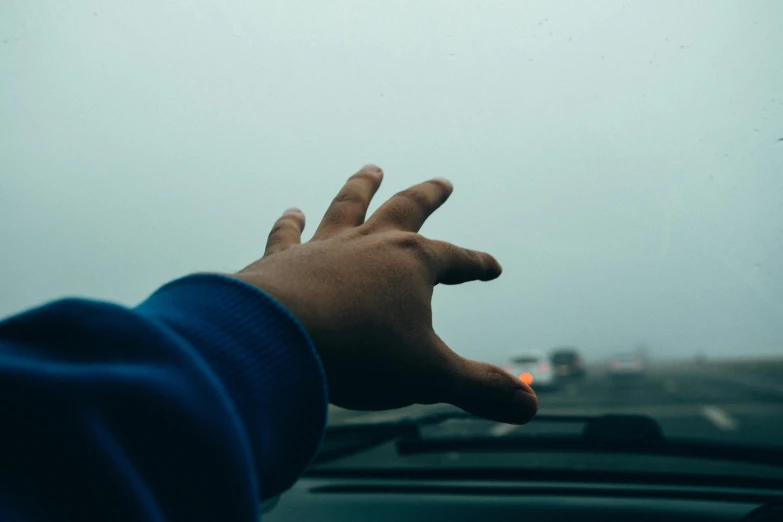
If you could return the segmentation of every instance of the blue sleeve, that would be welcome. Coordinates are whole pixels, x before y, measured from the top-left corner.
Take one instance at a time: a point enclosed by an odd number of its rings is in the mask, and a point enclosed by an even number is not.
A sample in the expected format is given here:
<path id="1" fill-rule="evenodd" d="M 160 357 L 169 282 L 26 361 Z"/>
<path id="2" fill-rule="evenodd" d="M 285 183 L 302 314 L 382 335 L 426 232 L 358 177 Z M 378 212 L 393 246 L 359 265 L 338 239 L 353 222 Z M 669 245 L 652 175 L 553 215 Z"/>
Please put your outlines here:
<path id="1" fill-rule="evenodd" d="M 320 361 L 305 331 L 284 308 L 257 288 L 220 275 L 193 275 L 168 283 L 135 309 L 83 299 L 63 299 L 0 322 L 0 520 L 36 521 L 40 520 L 185 521 L 195 520 L 258 521 L 259 498 L 273 497 L 292 485 L 313 456 L 324 431 L 327 404 L 326 385 Z"/>

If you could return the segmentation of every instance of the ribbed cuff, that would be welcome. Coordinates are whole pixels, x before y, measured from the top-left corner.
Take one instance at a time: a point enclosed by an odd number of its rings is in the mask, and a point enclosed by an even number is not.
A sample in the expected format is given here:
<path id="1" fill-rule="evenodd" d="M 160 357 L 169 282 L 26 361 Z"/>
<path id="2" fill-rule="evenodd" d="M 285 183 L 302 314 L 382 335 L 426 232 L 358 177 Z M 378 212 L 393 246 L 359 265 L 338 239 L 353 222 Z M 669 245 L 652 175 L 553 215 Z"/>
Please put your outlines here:
<path id="1" fill-rule="evenodd" d="M 253 451 L 262 499 L 274 496 L 290 487 L 312 459 L 324 433 L 328 407 L 326 380 L 320 360 L 305 330 L 285 308 L 265 293 L 246 283 L 226 276 L 211 274 L 199 274 L 185 277 L 164 285 L 137 308 L 138 312 L 162 323 L 179 334 L 203 357 L 222 383 L 232 400 L 246 428 Z"/>

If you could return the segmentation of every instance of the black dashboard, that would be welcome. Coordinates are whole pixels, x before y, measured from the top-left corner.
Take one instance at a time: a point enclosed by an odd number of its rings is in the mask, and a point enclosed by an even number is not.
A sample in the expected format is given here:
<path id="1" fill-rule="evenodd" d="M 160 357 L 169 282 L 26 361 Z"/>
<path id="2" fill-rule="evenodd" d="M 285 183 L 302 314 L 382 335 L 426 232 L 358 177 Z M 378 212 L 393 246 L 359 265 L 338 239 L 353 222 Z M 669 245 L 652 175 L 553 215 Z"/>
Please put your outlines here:
<path id="1" fill-rule="evenodd" d="M 580 483 L 511 481 L 403 479 L 376 479 L 344 477 L 308 477 L 299 481 L 263 518 L 271 522 L 312 520 L 326 522 L 373 520 L 381 522 L 392 521 L 560 521 L 627 520 L 636 522 L 649 521 L 738 521 L 757 508 L 780 497 L 781 491 L 730 488 Z"/>
<path id="2" fill-rule="evenodd" d="M 436 431 L 443 427 L 443 418 L 432 417 L 412 423 L 342 427 L 329 430 L 318 457 L 302 479 L 275 501 L 266 503 L 262 519 L 273 522 L 304 521 L 334 522 L 355 521 L 528 521 L 688 521 L 730 521 L 783 522 L 783 513 L 767 507 L 783 500 L 783 454 L 775 449 L 665 439 L 651 421 L 633 416 L 588 418 L 584 430 L 575 435 L 545 433 L 513 438 L 489 438 L 456 436 L 451 426 L 445 435 Z M 585 420 L 561 416 L 554 420 L 566 426 Z"/>

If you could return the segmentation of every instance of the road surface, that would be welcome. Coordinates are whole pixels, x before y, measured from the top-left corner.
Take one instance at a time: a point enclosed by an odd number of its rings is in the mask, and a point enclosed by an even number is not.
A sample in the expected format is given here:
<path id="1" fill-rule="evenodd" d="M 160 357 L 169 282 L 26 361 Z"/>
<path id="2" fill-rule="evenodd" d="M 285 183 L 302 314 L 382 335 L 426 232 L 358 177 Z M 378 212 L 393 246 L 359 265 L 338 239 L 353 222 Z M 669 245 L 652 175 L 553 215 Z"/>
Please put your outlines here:
<path id="1" fill-rule="evenodd" d="M 582 381 L 568 384 L 555 391 L 539 393 L 540 414 L 584 414 L 629 413 L 650 415 L 659 422 L 666 436 L 729 441 L 751 444 L 783 445 L 783 378 L 747 371 L 743 373 L 719 367 L 679 365 L 652 369 L 643 380 L 621 387 L 613 385 L 600 370 L 594 370 Z M 444 405 L 431 406 L 418 406 L 383 412 L 359 412 L 330 407 L 330 424 L 388 421 L 410 416 L 415 417 L 451 408 Z M 531 430 L 541 430 L 534 423 L 521 427 L 486 421 L 469 423 L 449 422 L 445 429 L 462 430 L 467 423 L 480 434 L 500 437 Z"/>

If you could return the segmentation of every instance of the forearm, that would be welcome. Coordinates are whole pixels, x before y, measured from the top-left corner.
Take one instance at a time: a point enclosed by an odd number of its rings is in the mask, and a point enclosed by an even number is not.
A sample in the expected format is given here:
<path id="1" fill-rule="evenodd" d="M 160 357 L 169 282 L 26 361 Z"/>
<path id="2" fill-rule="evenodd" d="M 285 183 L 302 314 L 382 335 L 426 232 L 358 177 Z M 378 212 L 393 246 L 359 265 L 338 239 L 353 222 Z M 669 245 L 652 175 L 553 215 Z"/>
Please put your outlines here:
<path id="1" fill-rule="evenodd" d="M 0 326 L 0 407 L 4 420 L 0 465 L 1 514 L 24 519 L 94 518 L 118 520 L 189 519 L 250 520 L 257 516 L 258 495 L 273 496 L 289 486 L 311 458 L 320 439 L 326 416 L 325 383 L 317 356 L 302 328 L 285 310 L 255 288 L 222 276 L 194 275 L 166 285 L 135 309 L 84 300 L 63 300 L 6 320 Z"/>

